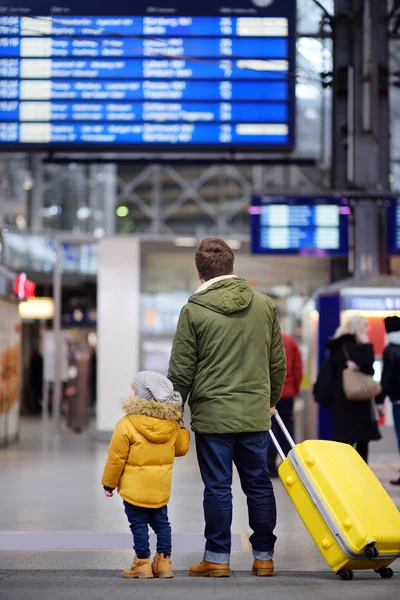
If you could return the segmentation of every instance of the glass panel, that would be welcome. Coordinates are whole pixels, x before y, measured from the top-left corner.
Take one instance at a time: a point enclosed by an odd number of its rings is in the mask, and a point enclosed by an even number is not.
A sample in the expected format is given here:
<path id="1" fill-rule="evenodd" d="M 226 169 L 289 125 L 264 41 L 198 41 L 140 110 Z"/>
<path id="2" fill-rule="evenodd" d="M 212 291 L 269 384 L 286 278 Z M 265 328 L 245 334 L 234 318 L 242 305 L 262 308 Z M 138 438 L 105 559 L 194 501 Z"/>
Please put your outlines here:
<path id="1" fill-rule="evenodd" d="M 156 335 L 167 336 L 174 335 L 176 328 L 180 312 L 182 308 L 186 303 L 188 298 L 189 293 L 156 293 L 152 294 L 141 294 L 141 311 L 142 315 L 141 322 L 141 331 L 151 336 Z"/>
<path id="2" fill-rule="evenodd" d="M 321 79 L 321 73 L 331 71 L 333 58 L 332 51 L 332 39 L 300 38 L 297 43 L 297 57 L 298 71 L 296 91 L 297 105 L 297 149 L 299 154 L 320 159 L 324 165 L 328 166 L 330 159 L 331 151 L 332 93 L 331 89 L 323 89 Z"/>
<path id="3" fill-rule="evenodd" d="M 25 235 L 3 232 L 4 258 L 4 262 L 6 266 L 18 272 L 25 271 L 42 272 L 51 272 L 54 266 L 56 257 L 56 248 L 54 238 L 47 237 L 36 235 Z M 94 243 L 90 244 L 77 244 L 75 245 L 63 244 L 61 257 L 63 272 L 70 273 L 96 275 L 98 268 L 97 244 Z"/>
<path id="4" fill-rule="evenodd" d="M 322 19 L 325 13 L 313 0 L 297 0 L 297 30 L 299 34 L 315 34 L 319 33 Z M 332 16 L 334 12 L 334 0 L 320 0 L 320 4 L 325 7 L 326 11 Z"/>
<path id="5" fill-rule="evenodd" d="M 18 155 L 11 156 L 4 160 L 0 160 L 0 226 L 12 227 L 23 231 L 27 225 L 27 193 L 32 187 L 33 182 L 26 168 L 26 163 L 25 158 Z"/>

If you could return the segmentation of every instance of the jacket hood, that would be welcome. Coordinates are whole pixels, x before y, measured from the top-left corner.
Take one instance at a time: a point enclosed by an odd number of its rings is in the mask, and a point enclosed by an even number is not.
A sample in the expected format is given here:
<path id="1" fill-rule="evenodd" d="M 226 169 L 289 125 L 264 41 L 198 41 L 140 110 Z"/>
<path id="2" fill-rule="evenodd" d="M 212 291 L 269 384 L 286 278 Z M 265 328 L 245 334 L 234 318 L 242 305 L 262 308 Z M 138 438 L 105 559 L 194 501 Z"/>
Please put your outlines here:
<path id="1" fill-rule="evenodd" d="M 137 398 L 129 398 L 122 401 L 121 405 L 122 409 L 128 417 L 134 417 L 134 425 L 141 434 L 152 443 L 165 443 L 171 438 L 176 428 L 175 422 L 179 420 L 182 416 L 182 408 L 173 405 L 157 403 L 156 401 Z"/>
<path id="2" fill-rule="evenodd" d="M 245 279 L 237 277 L 231 277 L 231 278 L 219 280 L 212 284 L 204 290 L 196 293 L 189 298 L 189 302 L 197 304 L 221 314 L 232 314 L 246 309 L 250 304 L 253 298 L 253 291 L 251 287 Z"/>
<path id="3" fill-rule="evenodd" d="M 332 354 L 336 352 L 346 343 L 356 343 L 356 339 L 354 335 L 350 334 L 346 334 L 336 338 L 332 338 L 327 341 L 326 346 L 326 347 Z"/>

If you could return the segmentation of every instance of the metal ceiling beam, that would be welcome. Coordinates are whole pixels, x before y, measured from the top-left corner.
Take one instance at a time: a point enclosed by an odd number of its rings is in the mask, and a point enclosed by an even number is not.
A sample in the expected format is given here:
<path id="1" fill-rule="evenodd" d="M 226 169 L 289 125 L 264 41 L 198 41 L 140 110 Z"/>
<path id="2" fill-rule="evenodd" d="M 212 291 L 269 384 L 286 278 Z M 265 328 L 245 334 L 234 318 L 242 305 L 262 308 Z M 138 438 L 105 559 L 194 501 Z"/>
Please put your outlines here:
<path id="1" fill-rule="evenodd" d="M 309 157 L 274 156 L 262 155 L 241 155 L 231 154 L 227 155 L 221 154 L 210 156 L 206 154 L 190 154 L 189 152 L 184 156 L 172 154 L 168 155 L 160 155 L 155 153 L 150 155 L 139 155 L 121 154 L 109 156 L 87 155 L 75 155 L 71 154 L 67 155 L 49 155 L 43 160 L 47 164 L 62 164 L 79 163 L 90 164 L 94 163 L 99 164 L 114 162 L 120 164 L 149 165 L 149 163 L 183 165 L 201 165 L 224 164 L 234 165 L 239 164 L 246 164 L 252 166 L 256 164 L 269 165 L 280 165 L 308 167 L 313 167 L 317 166 L 318 162 L 315 158 Z"/>

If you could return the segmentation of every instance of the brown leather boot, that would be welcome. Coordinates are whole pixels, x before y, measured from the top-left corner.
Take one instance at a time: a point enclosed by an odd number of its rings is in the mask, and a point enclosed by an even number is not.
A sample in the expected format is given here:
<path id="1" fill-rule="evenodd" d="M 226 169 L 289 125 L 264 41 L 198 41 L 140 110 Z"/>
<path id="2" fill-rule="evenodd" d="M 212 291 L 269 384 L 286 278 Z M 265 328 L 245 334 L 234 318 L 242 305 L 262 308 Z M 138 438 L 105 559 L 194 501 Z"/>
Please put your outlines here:
<path id="1" fill-rule="evenodd" d="M 230 577 L 230 564 L 222 564 L 214 563 L 203 560 L 200 564 L 193 564 L 189 569 L 189 575 L 199 577 Z"/>
<path id="2" fill-rule="evenodd" d="M 171 562 L 171 558 L 168 556 L 164 556 L 164 554 L 156 554 L 152 565 L 152 569 L 154 577 L 159 578 L 173 578 L 174 574 L 172 570 Z"/>
<path id="3" fill-rule="evenodd" d="M 273 576 L 274 572 L 274 560 L 263 560 L 255 559 L 253 565 L 252 571 L 253 575 L 258 576 L 264 577 L 269 576 Z"/>
<path id="4" fill-rule="evenodd" d="M 124 569 L 122 573 L 124 578 L 131 578 L 146 579 L 153 578 L 153 573 L 151 564 L 149 558 L 143 559 L 139 559 L 136 555 L 130 569 L 125 570 Z"/>

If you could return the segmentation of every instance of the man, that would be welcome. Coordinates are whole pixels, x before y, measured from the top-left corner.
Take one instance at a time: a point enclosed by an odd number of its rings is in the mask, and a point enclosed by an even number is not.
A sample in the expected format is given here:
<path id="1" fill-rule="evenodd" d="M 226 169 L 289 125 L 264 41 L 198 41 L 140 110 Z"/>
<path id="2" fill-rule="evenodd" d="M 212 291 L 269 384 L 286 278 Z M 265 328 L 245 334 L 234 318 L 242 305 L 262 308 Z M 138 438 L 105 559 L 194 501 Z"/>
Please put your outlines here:
<path id="1" fill-rule="evenodd" d="M 294 437 L 294 417 L 293 412 L 294 402 L 294 398 L 299 395 L 303 373 L 301 352 L 295 339 L 289 335 L 284 333 L 282 334 L 286 358 L 286 377 L 281 399 L 279 403 L 279 413 L 292 437 Z M 278 475 L 276 466 L 277 454 L 277 449 L 270 443 L 268 454 L 268 460 L 270 476 L 275 479 Z M 275 420 L 272 424 L 272 429 L 280 444 L 286 454 L 289 452 L 290 448 L 286 439 Z"/>
<path id="2" fill-rule="evenodd" d="M 230 247 L 222 240 L 209 238 L 202 241 L 197 251 L 195 261 L 201 285 L 181 312 L 171 354 L 168 376 L 185 401 L 190 392 L 189 403 L 199 465 L 204 486 L 204 508 L 206 545 L 204 559 L 201 563 L 190 567 L 189 573 L 194 576 L 217 577 L 230 576 L 230 565 L 232 508 L 232 469 L 235 462 L 248 503 L 249 521 L 253 534 L 250 538 L 254 555 L 253 574 L 263 576 L 273 576 L 273 553 L 275 542 L 276 508 L 273 488 L 268 474 L 267 453 L 273 408 L 279 400 L 285 377 L 285 355 L 277 313 L 270 299 L 254 291 L 245 280 L 234 275 L 234 255 Z"/>
<path id="3" fill-rule="evenodd" d="M 383 404 L 386 397 L 389 397 L 393 405 L 393 416 L 399 451 L 400 453 L 400 318 L 396 316 L 388 316 L 384 321 L 387 334 L 388 345 L 385 348 L 383 356 L 383 366 L 381 382 L 382 387 L 382 391 L 375 400 L 382 415 Z M 390 482 L 393 485 L 400 486 L 400 477 Z"/>

